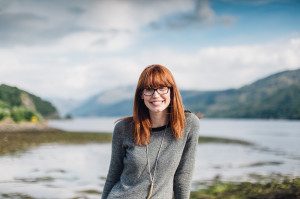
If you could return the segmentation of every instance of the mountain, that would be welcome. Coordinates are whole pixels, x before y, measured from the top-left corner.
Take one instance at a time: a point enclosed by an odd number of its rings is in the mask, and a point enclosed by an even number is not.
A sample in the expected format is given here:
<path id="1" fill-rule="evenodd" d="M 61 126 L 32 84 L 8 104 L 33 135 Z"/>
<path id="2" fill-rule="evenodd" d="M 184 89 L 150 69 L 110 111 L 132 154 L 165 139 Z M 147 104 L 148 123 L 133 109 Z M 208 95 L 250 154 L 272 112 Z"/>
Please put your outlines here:
<path id="1" fill-rule="evenodd" d="M 7 112 L 13 116 L 14 112 L 18 112 L 18 114 L 29 114 L 30 112 L 39 114 L 46 118 L 57 118 L 58 114 L 56 108 L 49 102 L 44 100 L 39 97 L 32 94 L 26 91 L 20 89 L 16 87 L 10 86 L 5 84 L 1 84 L 0 87 L 0 110 L 2 114 L 2 115 Z"/>
<path id="2" fill-rule="evenodd" d="M 230 89 L 222 91 L 201 92 L 190 97 L 183 97 L 186 107 L 196 112 L 200 112 L 204 113 L 206 117 L 241 118 L 271 118 L 294 119 L 300 119 L 300 69 L 295 70 L 291 70 L 280 72 L 258 80 L 248 85 L 246 85 L 238 89 Z"/>
<path id="3" fill-rule="evenodd" d="M 114 116 L 127 115 L 131 114 L 132 110 L 133 103 L 132 101 L 135 90 L 135 86 L 126 86 L 124 87 L 120 87 L 102 92 L 89 98 L 83 102 L 76 108 L 69 112 L 70 115 L 80 117 L 87 116 Z"/>
<path id="4" fill-rule="evenodd" d="M 198 91 L 182 90 L 181 92 L 184 104 L 186 108 L 194 112 L 201 112 L 207 117 L 230 118 L 265 118 L 300 119 L 300 69 L 295 70 L 289 70 L 277 73 L 261 79 L 237 89 L 231 89 L 216 91 Z M 129 86 L 106 91 L 98 94 L 88 99 L 77 108 L 70 112 L 74 116 L 123 116 L 132 114 L 132 101 L 134 93 L 134 86 Z"/>

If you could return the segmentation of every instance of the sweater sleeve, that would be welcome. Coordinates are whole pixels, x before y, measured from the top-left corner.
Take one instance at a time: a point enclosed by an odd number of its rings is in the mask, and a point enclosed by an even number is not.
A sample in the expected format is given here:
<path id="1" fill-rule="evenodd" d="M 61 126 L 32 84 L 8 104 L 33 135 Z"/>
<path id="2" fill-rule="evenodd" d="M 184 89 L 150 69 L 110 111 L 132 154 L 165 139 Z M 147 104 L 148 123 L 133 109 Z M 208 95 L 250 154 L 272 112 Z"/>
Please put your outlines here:
<path id="1" fill-rule="evenodd" d="M 200 128 L 199 120 L 193 113 L 191 124 L 191 128 L 189 132 L 185 146 L 183 152 L 180 162 L 174 176 L 173 188 L 174 194 L 174 198 L 177 199 L 189 199 L 190 195 L 191 180 L 195 162 L 195 157 L 196 147 L 198 143 L 199 132 Z"/>
<path id="2" fill-rule="evenodd" d="M 101 198 L 106 199 L 114 185 L 120 180 L 120 177 L 123 170 L 123 159 L 125 155 L 125 150 L 122 145 L 123 143 L 123 137 L 122 132 L 123 134 L 123 128 L 122 121 L 121 121 L 116 124 L 113 132 L 112 143 L 112 150 L 110 164 L 109 169 Z"/>

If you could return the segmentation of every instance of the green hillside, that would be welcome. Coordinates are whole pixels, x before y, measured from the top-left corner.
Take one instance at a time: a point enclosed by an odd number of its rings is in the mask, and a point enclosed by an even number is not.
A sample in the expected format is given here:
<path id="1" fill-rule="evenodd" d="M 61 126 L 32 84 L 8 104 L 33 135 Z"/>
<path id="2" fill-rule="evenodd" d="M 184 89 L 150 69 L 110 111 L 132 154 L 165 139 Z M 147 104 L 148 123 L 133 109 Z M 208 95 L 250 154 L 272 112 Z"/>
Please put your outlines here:
<path id="1" fill-rule="evenodd" d="M 36 120 L 40 120 L 43 118 L 57 118 L 58 114 L 56 108 L 49 102 L 44 100 L 39 97 L 25 91 L 21 90 L 16 87 L 9 86 L 1 83 L 0 88 L 0 121 L 6 118 L 10 118 L 17 122 L 25 120 L 28 121 Z"/>
<path id="2" fill-rule="evenodd" d="M 184 97 L 184 101 L 187 108 L 196 112 L 200 112 L 204 113 L 206 117 L 219 117 L 242 118 L 260 118 L 293 119 L 300 119 L 300 69 L 295 70 L 291 70 L 278 73 L 272 75 L 254 82 L 254 83 L 244 86 L 239 89 L 233 89 L 222 91 L 204 92 L 200 92 L 196 95 L 189 97 Z"/>

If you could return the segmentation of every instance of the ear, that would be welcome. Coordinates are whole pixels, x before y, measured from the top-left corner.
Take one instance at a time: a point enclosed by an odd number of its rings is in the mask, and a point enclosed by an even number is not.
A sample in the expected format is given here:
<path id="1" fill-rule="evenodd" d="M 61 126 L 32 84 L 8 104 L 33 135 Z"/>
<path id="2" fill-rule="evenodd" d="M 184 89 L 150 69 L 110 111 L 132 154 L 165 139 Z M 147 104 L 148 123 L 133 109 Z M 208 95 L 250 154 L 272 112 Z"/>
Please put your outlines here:
<path id="1" fill-rule="evenodd" d="M 142 94 L 141 94 L 141 99 L 145 100 L 144 99 L 144 95 Z"/>

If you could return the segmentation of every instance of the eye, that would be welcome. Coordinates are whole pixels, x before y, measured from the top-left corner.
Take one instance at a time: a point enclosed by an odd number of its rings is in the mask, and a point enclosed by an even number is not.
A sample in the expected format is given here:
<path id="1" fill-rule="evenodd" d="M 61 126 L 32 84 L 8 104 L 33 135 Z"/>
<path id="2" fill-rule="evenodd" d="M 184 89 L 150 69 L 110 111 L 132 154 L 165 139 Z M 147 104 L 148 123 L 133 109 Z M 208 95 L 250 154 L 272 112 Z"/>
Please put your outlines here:
<path id="1" fill-rule="evenodd" d="M 145 91 L 150 92 L 151 92 L 155 89 L 151 88 L 146 88 Z"/>
<path id="2" fill-rule="evenodd" d="M 146 88 L 143 90 L 143 94 L 147 96 L 151 96 L 154 92 L 154 89 L 152 88 L 148 88 L 150 87 Z"/>
<path id="3" fill-rule="evenodd" d="M 158 90 L 160 91 L 164 91 L 168 90 L 168 87 L 159 87 Z"/>

